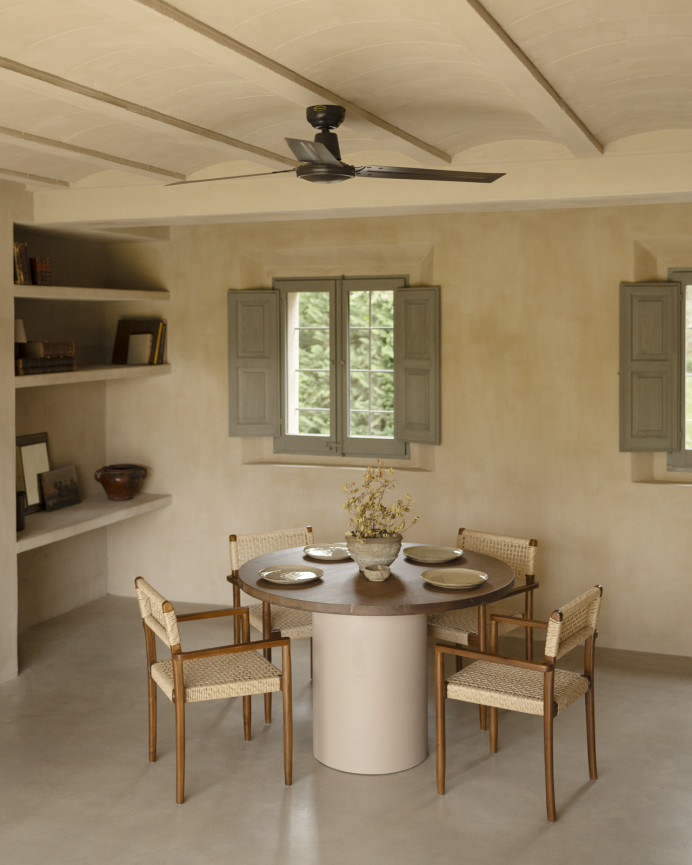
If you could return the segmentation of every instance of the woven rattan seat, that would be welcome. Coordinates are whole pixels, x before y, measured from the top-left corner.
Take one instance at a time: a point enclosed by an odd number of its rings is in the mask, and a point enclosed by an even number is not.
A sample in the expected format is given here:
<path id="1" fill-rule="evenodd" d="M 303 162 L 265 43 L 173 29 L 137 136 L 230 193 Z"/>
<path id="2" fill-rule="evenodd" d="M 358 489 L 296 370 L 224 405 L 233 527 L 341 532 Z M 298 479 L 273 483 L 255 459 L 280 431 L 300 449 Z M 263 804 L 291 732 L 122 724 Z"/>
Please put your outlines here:
<path id="1" fill-rule="evenodd" d="M 556 820 L 553 774 L 553 719 L 581 697 L 586 697 L 587 739 L 589 774 L 592 781 L 597 778 L 593 689 L 596 628 L 601 603 L 602 589 L 596 586 L 555 611 L 546 623 L 520 618 L 521 627 L 546 629 L 545 657 L 543 663 L 511 658 L 497 654 L 498 625 L 507 623 L 508 617 L 493 613 L 490 617 L 490 653 L 438 644 L 435 648 L 436 737 L 438 793 L 445 792 L 445 699 L 452 699 L 490 707 L 490 751 L 496 754 L 498 738 L 498 709 L 502 709 L 543 716 L 547 813 L 549 822 Z M 574 648 L 585 643 L 583 673 L 557 668 L 556 662 Z M 447 654 L 473 659 L 472 663 L 452 674 L 445 683 L 443 658 Z"/>
<path id="2" fill-rule="evenodd" d="M 538 585 L 535 581 L 535 562 L 537 547 L 537 540 L 489 533 L 461 528 L 458 532 L 457 545 L 461 549 L 482 553 L 504 561 L 513 569 L 515 581 L 512 590 L 502 599 L 490 605 L 431 614 L 428 618 L 428 631 L 434 640 L 479 647 L 484 650 L 486 646 L 486 613 L 499 613 L 509 616 L 520 616 L 527 619 L 533 616 L 533 592 Z M 532 641 L 530 630 L 526 637 L 526 658 L 532 659 Z M 504 626 L 503 630 L 513 630 L 521 626 L 513 624 Z"/>
<path id="3" fill-rule="evenodd" d="M 291 639 L 312 638 L 312 616 L 310 612 L 305 610 L 292 609 L 273 604 L 271 608 L 271 630 L 279 632 L 281 636 Z M 255 604 L 248 606 L 250 625 L 261 633 L 263 632 L 263 604 Z"/>
<path id="4" fill-rule="evenodd" d="M 307 546 L 313 542 L 313 531 L 311 526 L 251 534 L 231 534 L 229 538 L 231 573 L 227 578 L 233 585 L 233 603 L 236 608 L 241 602 L 240 588 L 236 580 L 240 567 L 249 560 L 264 554 L 290 548 Z M 264 603 L 254 604 L 248 606 L 250 625 L 262 634 L 264 639 L 269 639 L 272 633 L 278 632 L 282 638 L 295 639 L 310 638 L 311 666 L 312 672 L 312 615 L 309 611 L 293 609 L 274 604 Z M 265 697 L 265 722 L 271 723 L 271 694 L 267 693 Z M 271 650 L 269 649 L 264 652 L 266 659 L 271 660 Z"/>
<path id="5" fill-rule="evenodd" d="M 156 761 L 157 715 L 157 685 L 174 705 L 176 724 L 176 801 L 181 804 L 184 799 L 185 747 L 185 703 L 240 697 L 243 701 L 244 734 L 247 741 L 251 738 L 251 695 L 283 692 L 284 728 L 284 763 L 285 783 L 290 786 L 292 779 L 292 730 L 290 641 L 286 638 L 249 643 L 249 617 L 246 607 L 207 611 L 177 616 L 172 605 L 141 577 L 137 577 L 135 586 L 145 633 L 149 706 L 149 760 Z M 231 645 L 185 652 L 181 648 L 179 622 L 221 617 L 232 616 L 240 623 L 239 634 L 240 640 Z M 282 652 L 282 670 L 278 669 L 258 651 L 279 647 Z M 157 636 L 171 651 L 171 660 L 156 660 L 156 640 Z"/>

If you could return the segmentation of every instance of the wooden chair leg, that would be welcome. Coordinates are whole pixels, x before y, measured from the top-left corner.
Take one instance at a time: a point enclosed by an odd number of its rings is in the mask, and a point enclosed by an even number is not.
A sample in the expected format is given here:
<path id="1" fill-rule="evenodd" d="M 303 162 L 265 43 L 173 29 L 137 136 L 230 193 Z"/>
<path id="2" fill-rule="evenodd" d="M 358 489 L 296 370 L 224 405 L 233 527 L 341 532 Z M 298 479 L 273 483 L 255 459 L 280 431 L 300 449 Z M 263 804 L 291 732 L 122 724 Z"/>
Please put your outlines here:
<path id="1" fill-rule="evenodd" d="M 486 605 L 480 605 L 478 608 L 478 649 L 483 652 L 487 651 L 487 609 Z M 482 731 L 487 730 L 487 707 L 479 704 L 479 724 Z"/>
<path id="2" fill-rule="evenodd" d="M 269 602 L 263 601 L 262 608 L 263 634 L 263 639 L 268 640 L 271 634 L 271 608 Z M 265 724 L 271 724 L 272 708 L 272 693 L 264 693 Z M 272 657 L 271 649 L 264 649 L 263 652 L 265 658 L 271 663 Z"/>
<path id="3" fill-rule="evenodd" d="M 544 714 L 544 742 L 545 764 L 546 801 L 547 815 L 548 822 L 556 822 L 556 817 L 554 787 L 553 758 L 553 716 L 552 712 L 546 711 Z"/>
<path id="4" fill-rule="evenodd" d="M 282 682 L 283 704 L 283 729 L 285 785 L 289 786 L 292 784 L 293 744 L 292 692 L 292 683 L 290 649 L 290 645 L 282 648 Z"/>
<path id="5" fill-rule="evenodd" d="M 244 739 L 248 742 L 251 738 L 251 697 L 248 695 L 243 697 L 243 711 L 244 733 Z"/>
<path id="6" fill-rule="evenodd" d="M 437 792 L 441 795 L 445 793 L 446 752 L 445 704 L 444 657 L 444 653 L 438 652 L 436 656 L 435 667 L 435 694 L 436 716 L 436 758 Z"/>
<path id="7" fill-rule="evenodd" d="M 156 762 L 157 738 L 157 685 L 149 674 L 148 679 L 148 723 L 149 745 L 149 762 Z"/>
<path id="8" fill-rule="evenodd" d="M 595 739 L 595 724 L 594 701 L 593 687 L 590 687 L 585 696 L 586 704 L 586 716 L 587 744 L 589 771 L 589 776 L 591 780 L 597 780 L 597 769 Z"/>
<path id="9" fill-rule="evenodd" d="M 491 753 L 497 753 L 498 747 L 498 707 L 489 707 L 489 741 Z"/>
<path id="10" fill-rule="evenodd" d="M 184 699 L 175 699 L 175 728 L 176 750 L 176 802 L 181 805 L 184 800 L 185 751 L 185 720 Z"/>

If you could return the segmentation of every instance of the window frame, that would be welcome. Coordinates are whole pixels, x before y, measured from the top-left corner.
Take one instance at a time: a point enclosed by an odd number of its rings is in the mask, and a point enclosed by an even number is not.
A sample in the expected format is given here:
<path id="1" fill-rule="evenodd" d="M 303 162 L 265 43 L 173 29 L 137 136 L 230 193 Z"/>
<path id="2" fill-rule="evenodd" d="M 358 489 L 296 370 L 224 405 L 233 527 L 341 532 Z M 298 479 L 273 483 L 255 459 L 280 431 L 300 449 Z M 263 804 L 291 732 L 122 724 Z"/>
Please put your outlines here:
<path id="1" fill-rule="evenodd" d="M 407 459 L 410 455 L 408 442 L 398 437 L 361 437 L 348 435 L 349 404 L 348 406 L 349 292 L 358 291 L 396 290 L 408 286 L 408 277 L 400 276 L 373 276 L 294 278 L 275 278 L 272 286 L 279 292 L 280 344 L 280 432 L 274 438 L 274 453 L 307 455 Z M 286 432 L 288 404 L 287 336 L 288 332 L 288 307 L 287 294 L 299 291 L 329 291 L 333 299 L 330 305 L 330 329 L 331 339 L 330 354 L 332 403 L 329 436 L 294 434 Z"/>

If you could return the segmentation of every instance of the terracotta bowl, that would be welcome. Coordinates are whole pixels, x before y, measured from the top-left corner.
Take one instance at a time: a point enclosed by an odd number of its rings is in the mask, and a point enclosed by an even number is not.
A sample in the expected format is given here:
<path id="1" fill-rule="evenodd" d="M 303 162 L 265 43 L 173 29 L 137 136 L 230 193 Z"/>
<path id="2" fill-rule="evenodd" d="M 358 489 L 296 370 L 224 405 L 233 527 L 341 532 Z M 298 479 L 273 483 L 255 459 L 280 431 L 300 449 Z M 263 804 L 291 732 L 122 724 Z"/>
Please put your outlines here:
<path id="1" fill-rule="evenodd" d="M 101 483 L 109 500 L 122 501 L 132 499 L 140 490 L 148 470 L 142 466 L 131 464 L 114 464 L 101 467 L 95 472 L 94 478 Z"/>

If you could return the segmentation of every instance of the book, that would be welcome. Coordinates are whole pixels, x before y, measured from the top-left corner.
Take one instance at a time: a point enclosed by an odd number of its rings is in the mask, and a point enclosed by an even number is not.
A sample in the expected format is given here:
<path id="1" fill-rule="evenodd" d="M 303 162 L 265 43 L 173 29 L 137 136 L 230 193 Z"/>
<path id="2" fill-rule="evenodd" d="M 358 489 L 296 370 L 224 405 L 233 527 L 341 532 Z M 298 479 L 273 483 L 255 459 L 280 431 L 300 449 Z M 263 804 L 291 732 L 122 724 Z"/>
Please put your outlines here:
<path id="1" fill-rule="evenodd" d="M 73 357 L 36 357 L 34 358 L 17 358 L 15 361 L 15 375 L 21 375 L 36 374 L 56 372 L 76 371 L 76 359 Z"/>
<path id="2" fill-rule="evenodd" d="M 20 353 L 22 357 L 29 358 L 65 358 L 74 357 L 76 353 L 76 347 L 74 341 L 29 341 L 21 345 Z"/>
<path id="3" fill-rule="evenodd" d="M 28 285 L 32 284 L 31 272 L 28 254 L 28 244 L 24 242 L 14 242 L 14 262 L 15 284 Z"/>
<path id="4" fill-rule="evenodd" d="M 149 333 L 134 333 L 129 336 L 128 343 L 127 364 L 132 365 L 149 364 L 152 353 L 153 334 Z"/>
<path id="5" fill-rule="evenodd" d="M 130 336 L 134 334 L 150 334 L 152 338 L 151 349 L 146 363 L 151 364 L 155 363 L 159 353 L 164 331 L 164 320 L 157 318 L 127 318 L 119 321 L 117 326 L 112 357 L 112 364 L 128 364 L 128 351 Z"/>
<path id="6" fill-rule="evenodd" d="M 52 264 L 50 259 L 46 257 L 31 257 L 29 260 L 31 277 L 34 285 L 52 285 Z"/>

